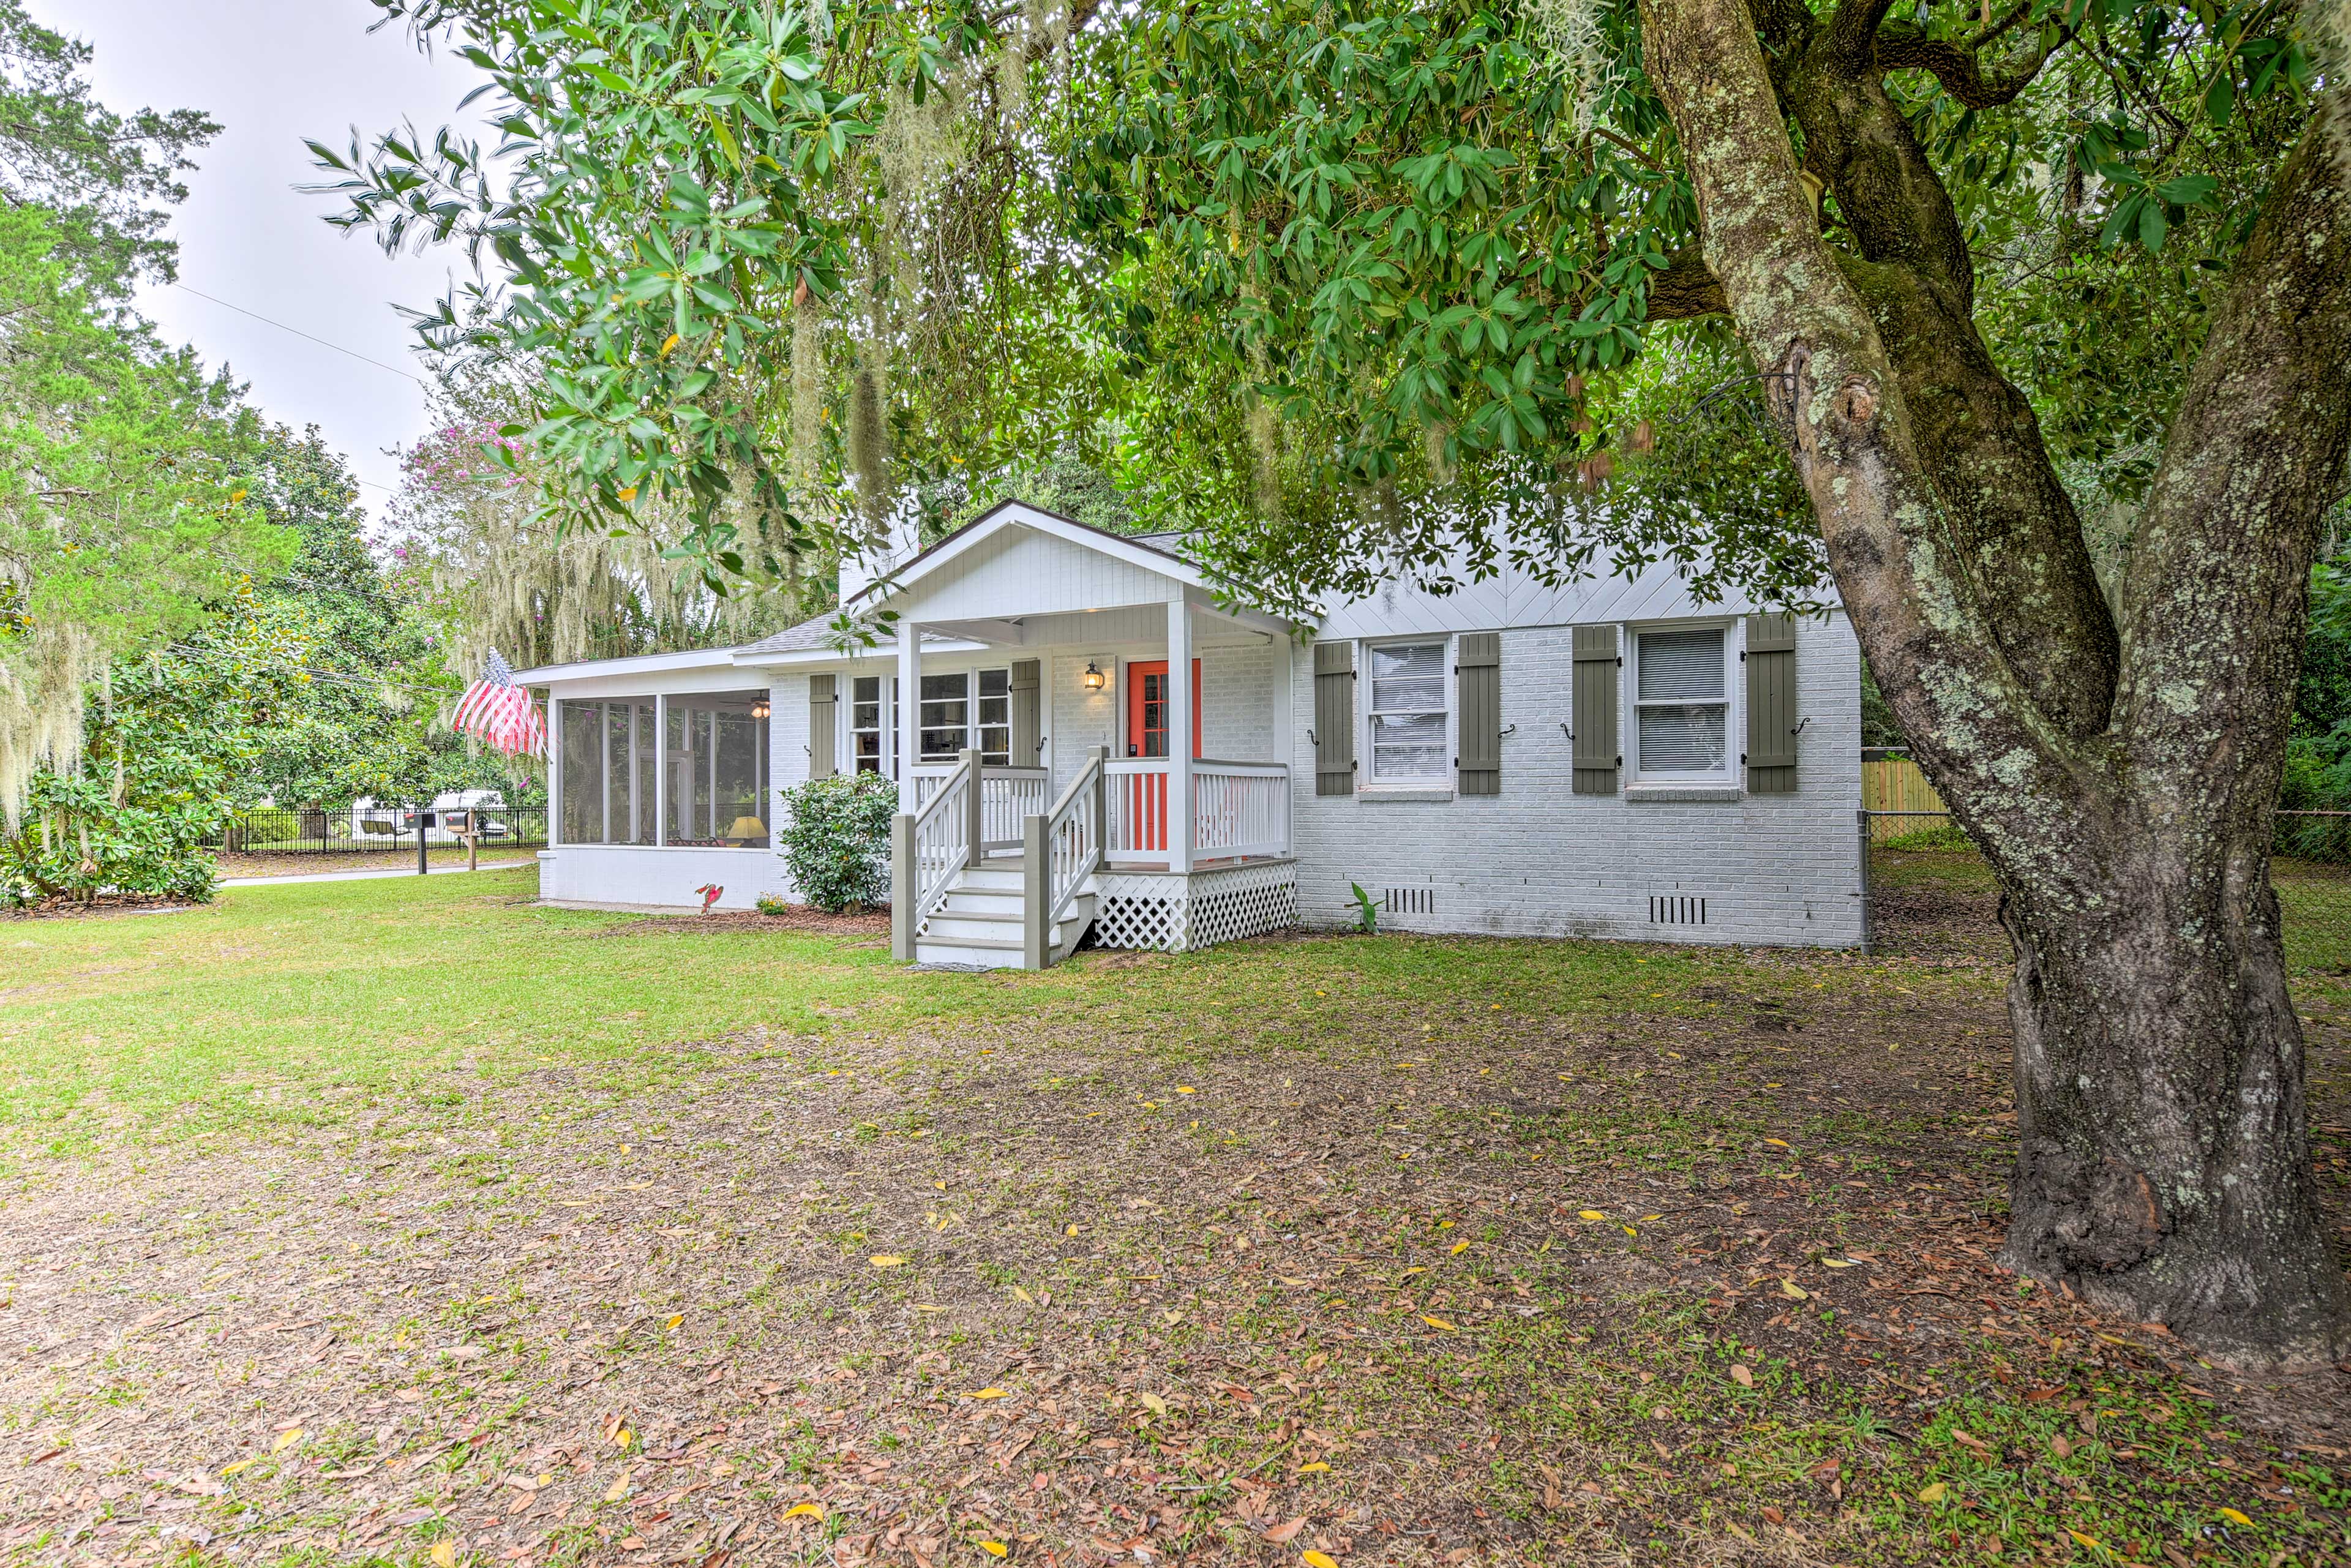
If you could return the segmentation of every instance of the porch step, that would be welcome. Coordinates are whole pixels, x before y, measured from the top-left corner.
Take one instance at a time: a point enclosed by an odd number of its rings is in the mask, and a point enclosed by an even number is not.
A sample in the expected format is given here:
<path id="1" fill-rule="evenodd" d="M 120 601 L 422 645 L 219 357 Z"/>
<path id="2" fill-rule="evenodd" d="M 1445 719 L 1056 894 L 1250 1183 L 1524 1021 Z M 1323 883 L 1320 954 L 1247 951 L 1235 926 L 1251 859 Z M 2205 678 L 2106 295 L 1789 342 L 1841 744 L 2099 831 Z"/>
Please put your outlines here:
<path id="1" fill-rule="evenodd" d="M 997 862 L 960 872 L 941 906 L 928 917 L 915 941 L 917 962 L 973 965 L 988 967 L 1022 967 L 1026 881 L 1019 864 Z M 1072 952 L 1092 923 L 1097 898 L 1089 882 L 1049 934 L 1049 946 L 1056 963 Z"/>

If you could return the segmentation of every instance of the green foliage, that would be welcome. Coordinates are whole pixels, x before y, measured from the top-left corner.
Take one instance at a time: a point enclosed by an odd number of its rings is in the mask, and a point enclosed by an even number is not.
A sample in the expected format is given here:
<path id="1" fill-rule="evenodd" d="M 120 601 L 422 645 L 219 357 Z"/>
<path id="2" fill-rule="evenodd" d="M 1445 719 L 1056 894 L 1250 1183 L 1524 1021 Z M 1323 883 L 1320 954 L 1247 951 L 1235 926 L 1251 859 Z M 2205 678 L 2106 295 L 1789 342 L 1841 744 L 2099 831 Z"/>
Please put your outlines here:
<path id="1" fill-rule="evenodd" d="M 1358 930 L 1364 935 L 1375 935 L 1378 928 L 1378 910 L 1376 903 L 1362 885 L 1350 882 L 1351 892 L 1358 905 Z"/>
<path id="2" fill-rule="evenodd" d="M 870 98 L 831 86 L 800 10 L 707 0 L 653 5 L 615 0 L 475 6 L 378 0 L 379 9 L 428 29 L 446 25 L 501 98 L 498 157 L 444 131 L 428 144 L 397 134 L 340 153 L 316 141 L 309 148 L 350 207 L 333 222 L 377 232 L 386 248 L 454 237 L 513 275 L 502 298 L 477 291 L 462 320 L 453 299 L 425 326 L 444 343 L 489 342 L 543 364 L 546 385 L 530 440 L 554 460 L 549 490 L 567 508 L 625 525 L 639 497 L 691 497 L 699 524 L 677 547 L 707 565 L 716 582 L 806 538 L 759 438 L 760 371 L 789 361 L 788 300 L 796 291 L 837 294 L 846 257 L 841 227 L 816 199 L 872 128 Z M 904 37 L 899 68 L 914 83 L 935 76 L 936 37 Z M 747 482 L 758 520 L 752 535 L 710 514 L 742 481 Z"/>
<path id="3" fill-rule="evenodd" d="M 139 277 L 170 277 L 177 246 L 165 236 L 169 207 L 186 198 L 180 173 L 194 166 L 192 155 L 221 130 L 197 110 L 119 112 L 97 102 L 80 74 L 91 57 L 89 46 L 32 22 L 20 0 L 0 0 L 0 191 L 9 206 L 47 208 L 60 262 L 108 298 L 123 298 Z"/>
<path id="4" fill-rule="evenodd" d="M 708 525 L 674 546 L 723 575 L 775 541 L 839 543 L 819 525 L 852 472 L 870 524 L 883 466 L 910 482 L 935 528 L 1039 480 L 1040 454 L 1068 452 L 1117 491 L 1143 526 L 1197 525 L 1195 551 L 1256 595 L 1291 609 L 1405 571 L 1436 589 L 1511 564 L 1550 577 L 1669 560 L 1698 589 L 1801 604 L 1819 597 L 1821 550 L 1744 351 L 1691 314 L 1695 204 L 1676 140 L 1645 74 L 1634 0 L 1495 7 L 1478 0 L 1222 0 L 1178 8 L 1086 7 L 1076 37 L 952 0 L 799 10 L 624 0 L 378 0 L 423 32 L 455 35 L 518 108 L 506 125 L 520 172 L 503 183 L 458 139 L 388 138 L 344 155 L 319 150 L 354 224 L 393 244 L 434 235 L 496 249 L 519 274 L 512 295 L 444 306 L 431 330 L 500 361 L 525 353 L 549 371 L 542 434 L 559 507 L 620 522 L 638 494 L 681 495 Z M 2123 537 L 2192 350 L 2278 158 L 2307 118 L 2312 55 L 2292 9 L 2122 0 L 2030 0 L 1992 20 L 1961 7 L 1917 8 L 1884 24 L 1909 49 L 2025 73 L 2013 101 L 1970 108 L 1924 68 L 1896 69 L 1889 87 L 1951 193 L 1982 268 L 1977 313 L 2053 431 L 2052 452 L 2104 529 Z M 716 521 L 737 478 L 771 519 L 784 505 L 772 458 L 789 424 L 799 482 L 789 524 Z M 812 322 L 805 357 L 786 353 L 787 334 Z"/>
<path id="5" fill-rule="evenodd" d="M 891 821 L 897 809 L 897 788 L 876 773 L 856 772 L 813 779 L 780 793 L 789 819 L 780 835 L 786 867 L 799 893 L 810 904 L 827 913 L 888 903 Z"/>
<path id="6" fill-rule="evenodd" d="M 771 894 L 763 894 L 755 900 L 755 907 L 760 915 L 771 916 L 779 916 L 789 914 L 793 907 L 789 901 Z"/>
<path id="7" fill-rule="evenodd" d="M 249 736 L 222 706 L 228 693 L 179 660 L 127 661 L 112 674 L 111 698 L 90 726 L 78 768 L 42 769 L 34 779 L 28 808 L 17 830 L 0 837 L 0 904 L 49 899 L 89 900 L 102 893 L 207 900 L 214 885 L 214 865 L 203 841 L 217 831 L 228 810 L 230 776 L 252 754 Z"/>

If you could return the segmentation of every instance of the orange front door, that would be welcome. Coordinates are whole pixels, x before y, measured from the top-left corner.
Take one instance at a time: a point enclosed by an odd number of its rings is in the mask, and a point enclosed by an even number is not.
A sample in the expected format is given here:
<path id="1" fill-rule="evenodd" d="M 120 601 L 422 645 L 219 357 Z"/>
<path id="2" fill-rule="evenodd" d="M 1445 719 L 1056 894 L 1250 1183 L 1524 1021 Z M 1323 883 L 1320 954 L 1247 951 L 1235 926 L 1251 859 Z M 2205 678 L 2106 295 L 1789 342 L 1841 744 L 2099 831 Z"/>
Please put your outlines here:
<path id="1" fill-rule="evenodd" d="M 1125 756 L 1132 758 L 1162 758 L 1171 755 L 1167 741 L 1167 729 L 1173 709 L 1166 661 L 1128 664 L 1128 716 Z M 1192 661 L 1192 754 L 1196 758 L 1201 755 L 1202 716 L 1200 661 Z"/>
<path id="2" fill-rule="evenodd" d="M 1164 758 L 1172 755 L 1167 739 L 1173 707 L 1167 661 L 1127 664 L 1127 717 L 1125 754 L 1128 758 Z M 1163 773 L 1131 775 L 1125 779 L 1127 817 L 1135 849 L 1165 852 L 1167 847 L 1166 776 Z M 1192 661 L 1192 756 L 1201 756 L 1202 716 L 1200 662 Z"/>

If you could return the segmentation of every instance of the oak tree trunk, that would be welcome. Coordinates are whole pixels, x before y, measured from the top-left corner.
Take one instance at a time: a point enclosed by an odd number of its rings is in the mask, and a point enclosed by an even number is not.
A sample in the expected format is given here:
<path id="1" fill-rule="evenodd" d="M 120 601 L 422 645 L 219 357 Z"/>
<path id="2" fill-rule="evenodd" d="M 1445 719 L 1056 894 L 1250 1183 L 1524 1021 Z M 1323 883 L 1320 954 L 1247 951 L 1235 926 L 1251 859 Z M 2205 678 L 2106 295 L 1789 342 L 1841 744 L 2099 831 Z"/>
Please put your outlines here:
<path id="1" fill-rule="evenodd" d="M 2313 1202 L 2299 1026 L 2288 993 L 2268 855 L 2320 517 L 2345 491 L 2351 407 L 2351 101 L 2334 85 L 2279 172 L 2189 382 L 2135 538 L 2129 578 L 2112 616 L 2091 578 L 2081 530 L 2023 399 L 2002 377 L 1973 319 L 1974 268 L 1949 197 L 1881 79 L 1908 51 L 1967 102 L 2004 102 L 2032 73 L 1998 79 L 1918 48 L 1877 0 L 1847 0 L 1824 22 L 1794 0 L 1642 0 L 1644 60 L 1674 121 L 1697 197 L 1703 269 L 1678 258 L 1667 302 L 1690 313 L 1727 310 L 1756 362 L 1818 517 L 1843 603 L 1926 770 L 1992 864 L 2017 956 L 2011 989 L 2020 1137 L 2005 1261 L 2127 1318 L 2163 1322 L 2240 1365 L 2321 1363 L 2351 1350 L 2351 1298 Z M 1834 198 L 1841 234 L 1831 246 L 1805 177 Z M 1802 172 L 1787 128 L 1803 128 Z"/>
<path id="2" fill-rule="evenodd" d="M 2303 1091 L 2303 1043 L 2286 986 L 2276 899 L 2266 878 L 2266 811 L 2230 851 L 2182 856 L 2150 822 L 2129 822 L 2119 843 L 2077 841 L 2085 883 L 2103 883 L 2109 915 L 2092 919 L 2011 890 L 2001 909 L 2017 954 L 2009 1002 L 2015 1040 L 2019 1146 L 2004 1264 L 2043 1281 L 2066 1282 L 2097 1307 L 2136 1321 L 2158 1322 L 2231 1362 L 2323 1362 L 2343 1348 L 2342 1277 L 2316 1222 Z"/>

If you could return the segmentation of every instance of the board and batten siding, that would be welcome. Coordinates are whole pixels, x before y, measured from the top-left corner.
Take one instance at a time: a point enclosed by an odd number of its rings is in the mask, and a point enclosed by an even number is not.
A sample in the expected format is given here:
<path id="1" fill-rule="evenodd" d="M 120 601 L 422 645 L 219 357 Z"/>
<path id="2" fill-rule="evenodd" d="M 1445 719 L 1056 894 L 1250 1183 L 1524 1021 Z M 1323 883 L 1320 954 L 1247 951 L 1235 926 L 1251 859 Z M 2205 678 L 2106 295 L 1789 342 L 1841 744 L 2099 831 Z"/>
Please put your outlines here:
<path id="1" fill-rule="evenodd" d="M 1013 614 L 1028 617 L 1168 601 L 1182 591 L 1176 580 L 1131 562 L 1051 536 L 1010 527 L 973 547 L 970 552 L 937 569 L 909 590 L 914 617 L 925 623 L 963 620 L 988 620 Z"/>
<path id="2" fill-rule="evenodd" d="M 1742 792 L 1729 801 L 1643 798 L 1638 789 L 1575 794 L 1575 747 L 1562 727 L 1573 721 L 1574 626 L 1504 630 L 1499 633 L 1499 721 L 1511 733 L 1500 741 L 1502 793 L 1437 800 L 1318 795 L 1306 728 L 1315 721 L 1313 662 L 1301 658 L 1293 668 L 1293 801 L 1301 920 L 1311 925 L 1343 926 L 1353 923 L 1352 881 L 1381 900 L 1389 888 L 1420 890 L 1428 912 L 1382 911 L 1384 927 L 1434 932 L 1784 945 L 1856 946 L 1862 937 L 1856 812 L 1860 792 L 1859 650 L 1843 615 L 1796 623 L 1796 710 L 1810 721 L 1800 738 L 1801 789 L 1792 794 Z M 1653 923 L 1652 897 L 1704 898 L 1705 925 Z"/>

